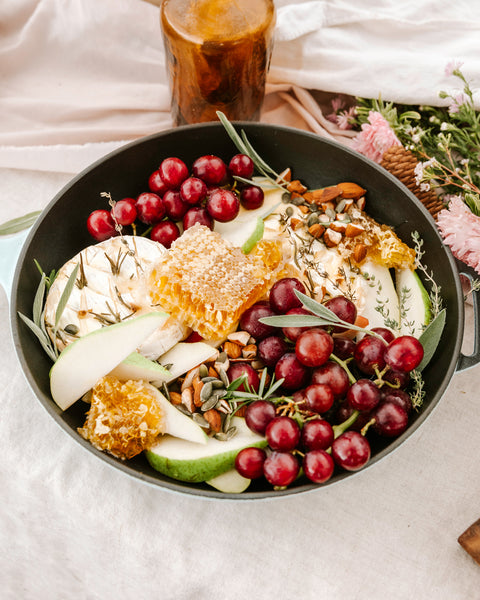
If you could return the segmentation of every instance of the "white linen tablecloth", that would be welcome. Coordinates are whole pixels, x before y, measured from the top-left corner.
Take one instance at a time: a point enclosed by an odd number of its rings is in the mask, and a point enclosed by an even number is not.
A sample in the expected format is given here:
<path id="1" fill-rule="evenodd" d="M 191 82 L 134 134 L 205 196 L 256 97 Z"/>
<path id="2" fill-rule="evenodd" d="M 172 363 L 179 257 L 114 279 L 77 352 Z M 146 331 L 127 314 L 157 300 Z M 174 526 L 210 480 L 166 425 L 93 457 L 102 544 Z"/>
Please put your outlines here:
<path id="1" fill-rule="evenodd" d="M 443 398 L 425 424 L 396 451 L 377 464 L 340 483 L 306 494 L 259 502 L 211 501 L 167 492 L 132 480 L 85 451 L 47 415 L 28 387 L 15 354 L 10 334 L 7 294 L 0 289 L 0 365 L 2 414 L 0 420 L 0 597 L 9 600 L 129 600 L 136 597 L 169 600 L 279 599 L 364 600 L 470 600 L 480 597 L 480 567 L 457 545 L 457 536 L 480 516 L 480 464 L 478 460 L 478 395 L 479 367 L 455 375 Z M 155 6 L 135 0 L 55 0 L 6 0 L 0 8 L 0 222 L 43 207 L 81 168 L 126 141 L 169 126 L 167 87 L 162 76 L 162 51 Z M 293 2 L 279 1 L 279 33 L 263 120 L 293 125 L 338 137 L 303 88 L 352 94 L 365 93 L 356 74 L 365 73 L 354 54 L 364 50 L 367 61 L 396 62 L 398 88 L 424 102 L 443 78 L 443 58 L 464 60 L 470 72 L 479 75 L 477 6 L 466 9 L 426 1 L 404 5 L 370 0 L 358 8 L 355 2 Z M 388 40 L 387 27 L 397 40 L 384 57 L 376 56 L 372 49 Z M 378 89 L 387 89 L 396 100 L 393 77 L 381 70 Z M 413 38 L 412 21 L 430 29 L 430 35 Z M 292 25 L 290 34 L 285 22 L 305 24 L 304 32 Z M 468 307 L 467 339 L 471 334 L 471 311 Z M 402 27 L 406 27 L 412 37 L 401 40 Z M 409 63 L 412 53 L 420 53 L 416 64 Z M 112 58 L 122 48 L 121 58 Z"/>

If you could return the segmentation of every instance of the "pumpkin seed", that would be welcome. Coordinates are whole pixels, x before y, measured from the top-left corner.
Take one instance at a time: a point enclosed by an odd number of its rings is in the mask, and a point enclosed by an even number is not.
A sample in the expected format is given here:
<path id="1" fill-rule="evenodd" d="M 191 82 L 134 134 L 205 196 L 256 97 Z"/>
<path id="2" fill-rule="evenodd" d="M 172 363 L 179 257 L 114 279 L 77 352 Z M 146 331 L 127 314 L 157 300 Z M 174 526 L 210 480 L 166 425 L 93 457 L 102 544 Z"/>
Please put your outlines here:
<path id="1" fill-rule="evenodd" d="M 219 368 L 218 372 L 221 380 L 226 387 L 230 384 L 229 379 L 227 375 L 225 370 L 221 368 Z"/>
<path id="2" fill-rule="evenodd" d="M 213 408 L 214 408 L 218 401 L 218 399 L 216 396 L 212 395 L 211 397 L 204 401 L 200 408 L 202 412 L 205 412 Z"/>
<path id="3" fill-rule="evenodd" d="M 201 364 L 199 367 L 199 377 L 202 379 L 208 376 L 208 368 L 205 364 Z"/>
<path id="4" fill-rule="evenodd" d="M 210 397 L 212 393 L 213 389 L 212 382 L 208 382 L 204 384 L 200 393 L 200 400 L 203 402 L 207 401 Z"/>
<path id="5" fill-rule="evenodd" d="M 201 427 L 204 428 L 209 429 L 210 427 L 209 423 L 206 420 L 200 413 L 193 413 L 192 417 L 195 422 Z"/>
<path id="6" fill-rule="evenodd" d="M 307 226 L 310 227 L 313 225 L 318 223 L 319 221 L 319 219 L 318 214 L 314 213 L 312 213 L 309 217 L 307 221 Z"/>
<path id="7" fill-rule="evenodd" d="M 79 327 L 74 324 L 67 324 L 64 328 L 64 330 L 67 334 L 72 335 L 76 335 L 79 331 Z"/>
<path id="8" fill-rule="evenodd" d="M 223 382 L 219 379 L 215 379 L 212 381 L 212 385 L 214 389 L 224 389 L 225 386 Z"/>

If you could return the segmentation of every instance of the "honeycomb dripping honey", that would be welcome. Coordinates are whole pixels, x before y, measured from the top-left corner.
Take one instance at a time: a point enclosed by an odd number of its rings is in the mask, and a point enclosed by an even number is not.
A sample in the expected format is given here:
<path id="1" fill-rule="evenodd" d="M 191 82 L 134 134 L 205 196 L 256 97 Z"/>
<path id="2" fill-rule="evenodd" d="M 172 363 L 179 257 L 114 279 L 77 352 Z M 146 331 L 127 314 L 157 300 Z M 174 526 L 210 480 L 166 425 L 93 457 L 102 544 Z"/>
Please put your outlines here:
<path id="1" fill-rule="evenodd" d="M 283 260 L 280 243 L 273 240 L 262 240 L 250 254 L 246 255 L 239 249 L 222 239 L 220 235 L 201 225 L 195 225 L 186 231 L 152 269 L 149 281 L 150 296 L 153 304 L 159 305 L 175 317 L 180 319 L 206 339 L 213 340 L 225 337 L 236 325 L 242 313 L 249 307 L 265 295 L 268 290 L 281 275 Z"/>

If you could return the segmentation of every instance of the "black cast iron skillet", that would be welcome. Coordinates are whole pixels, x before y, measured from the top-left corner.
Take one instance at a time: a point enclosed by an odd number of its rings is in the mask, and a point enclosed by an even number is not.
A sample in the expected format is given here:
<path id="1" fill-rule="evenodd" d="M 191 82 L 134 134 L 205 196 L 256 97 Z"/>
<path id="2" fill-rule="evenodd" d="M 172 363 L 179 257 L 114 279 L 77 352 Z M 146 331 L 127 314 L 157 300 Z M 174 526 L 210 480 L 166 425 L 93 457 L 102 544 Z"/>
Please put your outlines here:
<path id="1" fill-rule="evenodd" d="M 33 299 L 40 277 L 34 263 L 35 258 L 47 273 L 52 269 L 57 269 L 81 249 L 92 243 L 85 226 L 88 214 L 106 201 L 99 196 L 103 192 L 110 192 L 113 198 L 133 197 L 146 190 L 148 177 L 167 156 L 179 156 L 188 164 L 202 154 L 216 154 L 228 161 L 237 151 L 220 123 L 209 123 L 170 130 L 133 142 L 101 159 L 77 176 L 51 201 L 29 233 L 20 253 L 13 281 L 11 300 L 11 324 L 15 346 L 25 375 L 33 391 L 50 415 L 75 441 L 110 465 L 149 484 L 173 491 L 211 498 L 255 500 L 304 492 L 321 488 L 302 479 L 284 491 L 274 491 L 262 482 L 254 482 L 244 494 L 223 494 L 204 484 L 187 484 L 169 479 L 154 471 L 141 455 L 125 463 L 98 451 L 76 433 L 76 429 L 83 424 L 86 405 L 79 401 L 64 413 L 51 400 L 49 389 L 49 371 L 51 363 L 32 334 L 17 316 L 17 311 L 31 316 Z M 353 181 L 367 189 L 368 213 L 381 222 L 390 225 L 404 241 L 410 242 L 412 231 L 418 231 L 424 241 L 424 262 L 441 288 L 447 315 L 445 328 L 436 355 L 424 372 L 426 398 L 422 410 L 414 415 L 406 432 L 393 441 L 377 440 L 373 443 L 371 466 L 405 441 L 427 418 L 442 396 L 454 373 L 474 365 L 480 360 L 476 347 L 473 356 L 465 356 L 461 353 L 464 325 L 463 293 L 457 266 L 449 250 L 443 245 L 433 220 L 420 202 L 395 178 L 376 164 L 338 144 L 299 130 L 263 124 L 240 123 L 235 126 L 244 130 L 257 152 L 278 172 L 290 165 L 295 176 L 311 188 L 331 185 L 343 181 Z M 339 470 L 325 486 L 352 475 Z M 475 339 L 479 337 L 477 317 Z M 475 298 L 475 315 L 479 316 Z"/>

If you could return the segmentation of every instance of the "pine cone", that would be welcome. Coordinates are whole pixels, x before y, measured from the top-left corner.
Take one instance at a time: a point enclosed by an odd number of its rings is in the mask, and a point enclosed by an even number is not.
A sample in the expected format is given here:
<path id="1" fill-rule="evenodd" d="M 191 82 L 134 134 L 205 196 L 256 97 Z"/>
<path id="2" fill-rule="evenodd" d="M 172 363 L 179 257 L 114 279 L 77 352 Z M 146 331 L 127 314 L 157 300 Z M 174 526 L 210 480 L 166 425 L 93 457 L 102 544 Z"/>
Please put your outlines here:
<path id="1" fill-rule="evenodd" d="M 426 191 L 421 191 L 415 180 L 415 168 L 419 161 L 413 154 L 402 146 L 393 146 L 386 151 L 382 159 L 381 166 L 385 168 L 405 185 L 424 205 L 434 218 L 445 206 L 439 197 L 432 190 Z"/>

